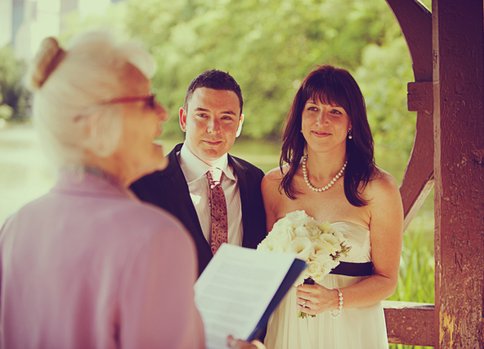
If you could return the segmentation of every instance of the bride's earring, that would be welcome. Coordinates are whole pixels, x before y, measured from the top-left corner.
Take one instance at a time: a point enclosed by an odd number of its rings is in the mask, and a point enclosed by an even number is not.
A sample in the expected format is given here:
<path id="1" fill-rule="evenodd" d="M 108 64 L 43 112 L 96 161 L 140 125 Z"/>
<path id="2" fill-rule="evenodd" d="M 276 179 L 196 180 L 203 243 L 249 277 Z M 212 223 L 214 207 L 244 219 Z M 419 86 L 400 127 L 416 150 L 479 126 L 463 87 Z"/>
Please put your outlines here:
<path id="1" fill-rule="evenodd" d="M 348 133 L 348 139 L 351 140 L 353 139 L 352 132 L 351 128 L 350 130 L 349 128 L 347 135 Z"/>

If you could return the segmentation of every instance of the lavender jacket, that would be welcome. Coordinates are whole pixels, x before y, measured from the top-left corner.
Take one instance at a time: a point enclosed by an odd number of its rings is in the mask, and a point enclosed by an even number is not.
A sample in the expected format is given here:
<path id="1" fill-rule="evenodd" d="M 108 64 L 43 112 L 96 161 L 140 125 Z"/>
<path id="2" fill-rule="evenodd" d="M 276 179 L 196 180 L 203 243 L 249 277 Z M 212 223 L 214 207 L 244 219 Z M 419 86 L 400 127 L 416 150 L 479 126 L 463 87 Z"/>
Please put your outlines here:
<path id="1" fill-rule="evenodd" d="M 138 201 L 128 192 L 93 174 L 86 174 L 82 180 L 70 173 L 63 173 L 55 187 L 46 195 L 28 204 L 7 220 L 0 232 L 0 348 L 19 349 L 41 348 L 52 349 L 168 348 L 173 349 L 204 348 L 203 326 L 194 302 L 193 285 L 197 275 L 194 245 L 182 226 L 172 217 L 158 209 Z"/>

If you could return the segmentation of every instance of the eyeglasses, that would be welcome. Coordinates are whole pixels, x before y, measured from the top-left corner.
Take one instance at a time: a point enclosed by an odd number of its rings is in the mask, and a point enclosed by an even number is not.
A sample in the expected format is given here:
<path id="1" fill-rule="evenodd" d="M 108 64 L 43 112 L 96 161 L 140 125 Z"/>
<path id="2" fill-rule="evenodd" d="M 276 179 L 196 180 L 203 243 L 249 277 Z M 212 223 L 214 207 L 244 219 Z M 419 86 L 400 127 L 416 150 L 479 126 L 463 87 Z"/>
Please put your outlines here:
<path id="1" fill-rule="evenodd" d="M 145 96 L 133 96 L 119 97 L 97 103 L 92 107 L 114 104 L 118 104 L 131 103 L 136 102 L 143 101 L 148 108 L 155 110 L 157 107 L 157 103 L 156 98 L 154 94 L 152 94 Z M 86 115 L 81 114 L 74 117 L 74 121 L 76 122 L 85 117 Z"/>
<path id="2" fill-rule="evenodd" d="M 153 93 L 149 95 L 145 96 L 135 96 L 119 97 L 106 101 L 98 103 L 98 105 L 118 104 L 127 103 L 131 103 L 135 102 L 144 101 L 146 106 L 147 106 L 153 110 L 156 106 L 156 97 Z"/>

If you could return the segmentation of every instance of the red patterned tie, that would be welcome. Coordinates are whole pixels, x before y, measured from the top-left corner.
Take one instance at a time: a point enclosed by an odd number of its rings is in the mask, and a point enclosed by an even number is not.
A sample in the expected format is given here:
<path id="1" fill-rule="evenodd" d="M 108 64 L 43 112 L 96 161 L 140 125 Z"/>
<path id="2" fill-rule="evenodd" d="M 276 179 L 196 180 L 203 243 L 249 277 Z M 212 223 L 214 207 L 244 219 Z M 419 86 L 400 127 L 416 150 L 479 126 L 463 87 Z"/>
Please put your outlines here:
<path id="1" fill-rule="evenodd" d="M 211 226 L 210 244 L 212 253 L 215 253 L 222 243 L 228 242 L 227 207 L 224 193 L 220 184 L 223 174 L 220 169 L 212 169 L 206 173 L 209 182 L 210 194 Z"/>

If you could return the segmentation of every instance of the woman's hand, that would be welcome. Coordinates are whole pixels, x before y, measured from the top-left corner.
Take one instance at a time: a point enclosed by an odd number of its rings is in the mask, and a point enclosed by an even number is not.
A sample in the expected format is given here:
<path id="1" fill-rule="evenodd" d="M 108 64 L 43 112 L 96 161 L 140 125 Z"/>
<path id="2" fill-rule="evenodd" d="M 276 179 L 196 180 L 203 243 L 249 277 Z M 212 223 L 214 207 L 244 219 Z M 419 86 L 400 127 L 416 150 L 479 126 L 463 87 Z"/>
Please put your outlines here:
<path id="1" fill-rule="evenodd" d="M 266 349 L 266 347 L 260 342 L 256 340 L 253 341 L 249 343 L 249 342 L 238 339 L 236 339 L 232 336 L 230 334 L 227 338 L 227 344 L 228 348 L 235 349 Z"/>
<path id="2" fill-rule="evenodd" d="M 311 315 L 316 315 L 324 311 L 333 310 L 338 308 L 338 291 L 335 289 L 329 289 L 318 284 L 311 285 L 307 284 L 303 284 L 298 286 L 297 287 L 297 303 L 300 311 Z"/>

